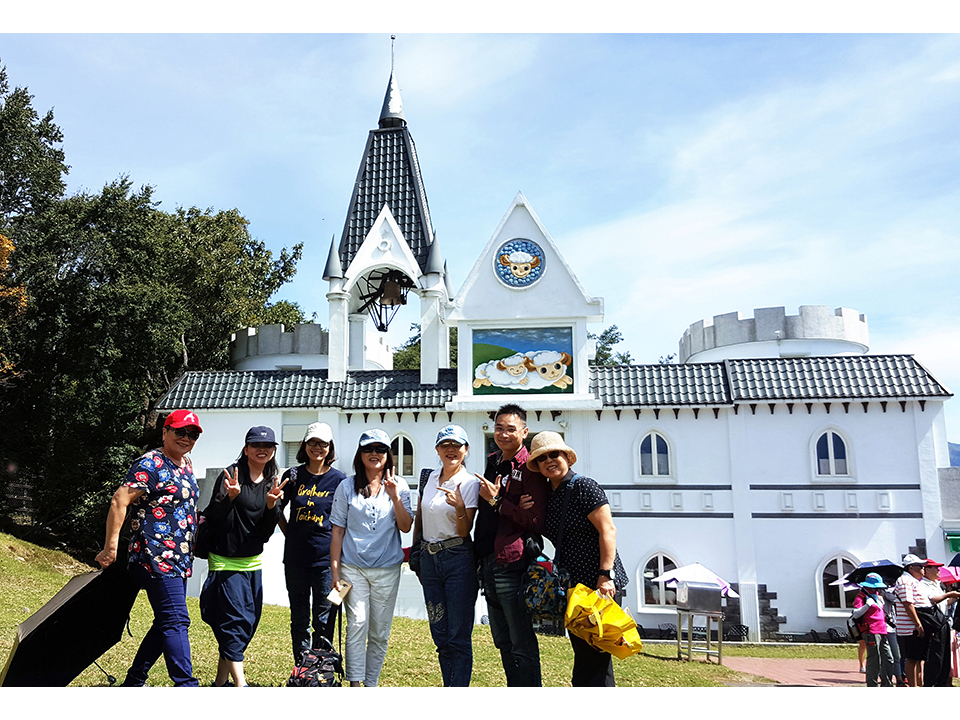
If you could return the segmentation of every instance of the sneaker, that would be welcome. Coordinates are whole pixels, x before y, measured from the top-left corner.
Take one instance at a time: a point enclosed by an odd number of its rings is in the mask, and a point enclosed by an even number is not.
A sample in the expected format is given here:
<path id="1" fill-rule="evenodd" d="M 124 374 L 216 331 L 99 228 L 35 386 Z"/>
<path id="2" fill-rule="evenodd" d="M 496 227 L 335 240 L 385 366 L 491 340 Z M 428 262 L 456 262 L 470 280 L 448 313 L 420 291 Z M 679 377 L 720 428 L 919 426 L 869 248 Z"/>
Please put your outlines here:
<path id="1" fill-rule="evenodd" d="M 866 672 L 865 667 L 860 667 L 859 672 L 865 674 Z"/>

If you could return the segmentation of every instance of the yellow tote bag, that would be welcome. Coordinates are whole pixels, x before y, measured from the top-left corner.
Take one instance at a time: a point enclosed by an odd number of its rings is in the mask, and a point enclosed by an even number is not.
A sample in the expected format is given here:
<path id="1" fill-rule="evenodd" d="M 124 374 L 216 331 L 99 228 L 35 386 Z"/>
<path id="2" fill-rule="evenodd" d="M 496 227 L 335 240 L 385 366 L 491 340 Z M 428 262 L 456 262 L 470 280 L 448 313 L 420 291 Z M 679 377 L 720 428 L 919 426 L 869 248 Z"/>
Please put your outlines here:
<path id="1" fill-rule="evenodd" d="M 620 659 L 624 659 L 643 650 L 635 620 L 612 599 L 600 596 L 593 590 L 582 584 L 578 584 L 570 591 L 565 619 L 565 625 L 568 630 L 590 644 L 595 649 L 609 653 Z"/>

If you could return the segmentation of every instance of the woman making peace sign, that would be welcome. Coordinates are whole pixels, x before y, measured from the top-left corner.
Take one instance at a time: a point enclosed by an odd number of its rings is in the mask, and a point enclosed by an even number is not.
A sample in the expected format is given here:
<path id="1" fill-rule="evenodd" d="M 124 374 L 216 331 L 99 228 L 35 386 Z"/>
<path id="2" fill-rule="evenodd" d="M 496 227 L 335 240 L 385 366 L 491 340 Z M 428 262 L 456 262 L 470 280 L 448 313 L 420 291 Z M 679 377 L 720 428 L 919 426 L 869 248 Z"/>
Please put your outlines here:
<path id="1" fill-rule="evenodd" d="M 386 655 L 404 556 L 400 533 L 409 531 L 412 523 L 409 487 L 403 478 L 394 476 L 394 459 L 390 446 L 390 438 L 382 429 L 372 429 L 361 434 L 354 460 L 354 475 L 342 480 L 335 491 L 331 513 L 332 531 L 330 550 L 331 584 L 342 591 L 342 580 L 350 583 L 352 588 L 344 599 L 347 621 L 345 663 L 345 679 L 353 686 L 376 687 Z"/>
<path id="2" fill-rule="evenodd" d="M 211 547 L 209 555 L 209 573 L 200 596 L 201 618 L 211 627 L 218 642 L 219 658 L 215 686 L 225 686 L 231 677 L 238 688 L 246 685 L 243 667 L 244 653 L 254 634 L 261 616 L 263 596 L 261 572 L 261 556 L 264 544 L 273 535 L 279 517 L 279 504 L 286 481 L 278 483 L 278 469 L 275 459 L 276 443 L 274 431 L 268 427 L 258 426 L 249 429 L 240 457 L 218 477 L 213 500 L 205 513 L 206 521 L 210 523 Z"/>
<path id="3" fill-rule="evenodd" d="M 468 687 L 472 673 L 472 634 L 478 585 L 470 533 L 478 503 L 479 481 L 462 466 L 468 452 L 468 439 L 463 427 L 448 424 L 437 435 L 436 448 L 443 468 L 432 472 L 426 482 L 417 512 L 415 536 L 421 537 L 420 576 L 431 633 L 437 649 L 444 687 Z"/>

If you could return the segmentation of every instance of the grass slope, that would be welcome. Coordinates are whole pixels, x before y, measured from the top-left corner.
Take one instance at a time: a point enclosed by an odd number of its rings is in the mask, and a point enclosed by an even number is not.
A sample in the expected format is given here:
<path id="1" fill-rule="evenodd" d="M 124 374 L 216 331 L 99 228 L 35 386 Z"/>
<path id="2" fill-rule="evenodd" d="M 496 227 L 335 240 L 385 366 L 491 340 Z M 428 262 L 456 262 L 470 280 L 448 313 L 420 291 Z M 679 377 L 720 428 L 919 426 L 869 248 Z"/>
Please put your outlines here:
<path id="1" fill-rule="evenodd" d="M 5 663 L 13 643 L 16 626 L 47 602 L 72 576 L 92 569 L 61 553 L 39 547 L 0 533 L 0 662 Z M 759 679 L 705 662 L 677 662 L 675 645 L 647 643 L 643 653 L 623 661 L 613 659 L 618 685 L 626 687 L 676 687 L 717 686 Z M 442 682 L 427 621 L 395 618 L 389 648 L 380 684 L 385 687 L 439 687 Z M 248 680 L 253 686 L 283 686 L 293 663 L 289 632 L 289 609 L 268 604 L 248 652 L 245 667 Z M 152 611 L 144 593 L 139 594 L 129 622 L 133 637 L 127 636 L 98 661 L 105 671 L 121 680 L 152 620 Z M 218 653 L 211 629 L 201 621 L 197 598 L 187 598 L 193 623 L 190 632 L 195 675 L 207 686 L 214 677 Z M 474 662 L 472 686 L 497 687 L 505 685 L 500 659 L 487 627 L 477 625 L 473 635 Z M 550 687 L 569 686 L 572 666 L 572 651 L 566 638 L 541 636 L 540 645 L 544 685 Z M 855 660 L 857 651 L 853 645 L 825 647 L 816 646 L 776 647 L 738 646 L 724 645 L 725 655 L 789 657 L 840 657 Z M 108 685 L 105 677 L 94 665 L 79 676 L 71 686 L 87 687 Z M 159 686 L 171 685 L 162 661 L 152 671 L 149 684 Z"/>

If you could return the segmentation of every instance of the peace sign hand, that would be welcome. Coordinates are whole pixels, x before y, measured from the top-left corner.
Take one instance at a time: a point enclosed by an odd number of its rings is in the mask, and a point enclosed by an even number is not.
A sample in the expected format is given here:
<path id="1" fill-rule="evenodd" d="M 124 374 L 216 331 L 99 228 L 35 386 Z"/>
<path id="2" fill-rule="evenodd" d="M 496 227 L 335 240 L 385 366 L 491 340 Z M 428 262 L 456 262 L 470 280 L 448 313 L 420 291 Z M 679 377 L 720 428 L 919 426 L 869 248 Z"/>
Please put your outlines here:
<path id="1" fill-rule="evenodd" d="M 388 496 L 393 500 L 398 500 L 398 484 L 395 478 L 393 469 L 391 467 L 385 474 L 383 480 L 383 484 Z"/>
<path id="2" fill-rule="evenodd" d="M 275 508 L 276 504 L 283 496 L 283 489 L 289 480 L 288 476 L 282 483 L 278 484 L 278 479 L 275 476 L 273 486 L 268 492 L 266 498 L 267 507 L 271 510 Z"/>
<path id="3" fill-rule="evenodd" d="M 478 479 L 480 484 L 479 489 L 480 496 L 485 500 L 490 501 L 495 499 L 500 492 L 501 484 L 501 475 L 497 476 L 495 483 L 491 483 L 483 476 L 476 472 L 475 475 Z"/>
<path id="4" fill-rule="evenodd" d="M 239 481 L 239 468 L 234 468 L 234 476 L 231 479 L 229 468 L 224 470 L 225 477 L 223 486 L 228 496 L 231 500 L 235 500 L 240 493 L 241 487 Z"/>

